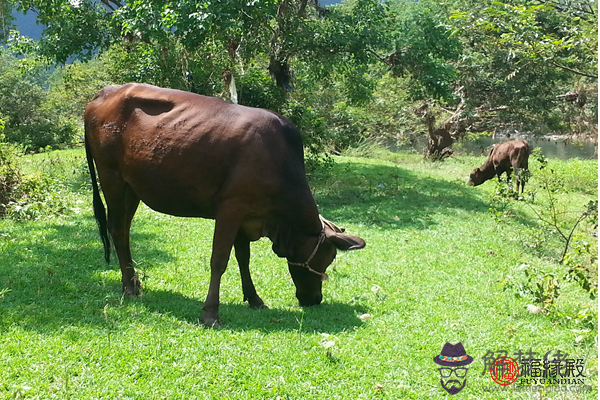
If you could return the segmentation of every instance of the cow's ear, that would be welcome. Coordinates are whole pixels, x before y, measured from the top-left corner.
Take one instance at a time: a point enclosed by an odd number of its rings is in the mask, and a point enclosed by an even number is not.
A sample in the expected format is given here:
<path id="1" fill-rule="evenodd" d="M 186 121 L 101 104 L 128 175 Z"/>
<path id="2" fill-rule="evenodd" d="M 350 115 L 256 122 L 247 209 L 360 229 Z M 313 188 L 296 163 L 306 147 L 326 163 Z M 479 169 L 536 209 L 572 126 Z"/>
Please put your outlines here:
<path id="1" fill-rule="evenodd" d="M 366 246 L 366 242 L 361 238 L 354 236 L 341 233 L 332 232 L 332 234 L 327 234 L 327 238 L 340 250 L 355 250 L 364 248 Z"/>

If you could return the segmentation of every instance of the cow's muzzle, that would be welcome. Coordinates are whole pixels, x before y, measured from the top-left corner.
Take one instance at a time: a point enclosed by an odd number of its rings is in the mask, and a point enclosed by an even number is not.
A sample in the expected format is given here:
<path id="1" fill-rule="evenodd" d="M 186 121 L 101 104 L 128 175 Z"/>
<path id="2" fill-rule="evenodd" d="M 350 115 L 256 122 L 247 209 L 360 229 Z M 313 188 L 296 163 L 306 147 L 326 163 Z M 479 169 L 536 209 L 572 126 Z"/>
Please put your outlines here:
<path id="1" fill-rule="evenodd" d="M 301 306 L 306 307 L 319 305 L 322 301 L 322 294 L 308 296 L 304 295 L 301 295 L 297 294 L 297 297 Z"/>

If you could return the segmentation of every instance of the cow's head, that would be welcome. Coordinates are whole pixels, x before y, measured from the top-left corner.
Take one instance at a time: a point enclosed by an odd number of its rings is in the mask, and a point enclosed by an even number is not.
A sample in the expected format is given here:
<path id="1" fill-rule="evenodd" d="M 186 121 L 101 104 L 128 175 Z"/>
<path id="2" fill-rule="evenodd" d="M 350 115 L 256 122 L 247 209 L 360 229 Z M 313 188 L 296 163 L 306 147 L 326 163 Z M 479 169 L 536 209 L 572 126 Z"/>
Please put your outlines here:
<path id="1" fill-rule="evenodd" d="M 469 186 L 477 186 L 481 184 L 486 180 L 483 171 L 478 167 L 473 170 L 470 175 L 469 180 L 467 184 Z"/>
<path id="2" fill-rule="evenodd" d="M 306 254 L 306 260 L 294 261 L 288 259 L 288 265 L 291 276 L 296 288 L 296 295 L 301 306 L 311 306 L 320 304 L 322 300 L 322 282 L 327 279 L 326 270 L 328 266 L 332 263 L 336 256 L 338 249 L 344 251 L 364 248 L 366 244 L 364 240 L 355 236 L 344 234 L 344 229 L 339 227 L 321 217 L 323 224 L 323 229 L 321 233 L 318 237 L 308 237 L 302 247 L 301 254 Z"/>

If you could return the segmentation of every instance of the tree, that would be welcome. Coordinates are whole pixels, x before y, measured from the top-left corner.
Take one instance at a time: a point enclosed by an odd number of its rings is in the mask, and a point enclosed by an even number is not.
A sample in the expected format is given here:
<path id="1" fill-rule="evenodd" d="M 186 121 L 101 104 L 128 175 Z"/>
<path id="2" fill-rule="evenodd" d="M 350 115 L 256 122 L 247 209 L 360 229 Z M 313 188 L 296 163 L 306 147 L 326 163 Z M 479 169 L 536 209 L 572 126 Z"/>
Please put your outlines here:
<path id="1" fill-rule="evenodd" d="M 455 11 L 451 17 L 455 29 L 454 35 L 463 42 L 463 54 L 456 66 L 461 72 L 458 84 L 463 86 L 468 109 L 488 110 L 502 107 L 501 120 L 521 129 L 544 128 L 540 122 L 555 131 L 567 128 L 562 123 L 564 116 L 560 111 L 560 101 L 555 98 L 583 79 L 595 81 L 597 77 L 593 73 L 597 68 L 597 29 L 596 18 L 585 19 L 577 17 L 546 4 L 512 4 L 496 2 L 470 4 L 469 11 Z"/>
<path id="2" fill-rule="evenodd" d="M 392 9 L 391 17 L 393 29 L 391 35 L 394 51 L 387 56 L 387 62 L 395 76 L 408 76 L 411 83 L 409 91 L 413 99 L 420 100 L 435 98 L 451 104 L 458 100 L 454 91 L 457 83 L 458 73 L 455 63 L 460 57 L 460 41 L 451 35 L 452 29 L 443 9 L 434 3 L 424 2 L 412 3 L 398 2 Z"/>
<path id="3" fill-rule="evenodd" d="M 40 22 L 48 26 L 39 44 L 16 37 L 12 46 L 64 63 L 75 55 L 83 60 L 99 56 L 111 62 L 104 63 L 113 82 L 136 81 L 223 97 L 246 105 L 265 107 L 283 113 L 300 126 L 310 149 L 343 148 L 367 135 L 378 135 L 379 127 L 413 117 L 399 117 L 391 108 L 415 109 L 415 102 L 428 102 L 432 115 L 452 115 L 435 126 L 431 117 L 425 122 L 432 134 L 444 129 L 442 139 L 462 137 L 472 132 L 507 129 L 565 131 L 587 126 L 593 131 L 597 115 L 597 80 L 594 76 L 597 63 L 597 27 L 596 6 L 585 2 L 512 0 L 505 2 L 463 0 L 410 2 L 403 0 L 349 0 L 323 9 L 316 0 L 235 1 L 152 0 L 24 0 L 19 3 L 22 10 L 36 10 Z M 397 98 L 378 97 L 375 105 L 372 100 L 386 91 Z M 395 85 L 394 90 L 381 90 L 382 85 Z M 413 130 L 421 132 L 424 128 L 413 125 Z M 437 145 L 434 153 L 444 149 Z"/>
<path id="4" fill-rule="evenodd" d="M 5 42 L 8 40 L 10 31 L 14 28 L 14 22 L 15 18 L 13 17 L 12 12 L 15 6 L 14 2 L 10 0 L 4 0 L 0 2 L 0 33 L 1 41 Z"/>

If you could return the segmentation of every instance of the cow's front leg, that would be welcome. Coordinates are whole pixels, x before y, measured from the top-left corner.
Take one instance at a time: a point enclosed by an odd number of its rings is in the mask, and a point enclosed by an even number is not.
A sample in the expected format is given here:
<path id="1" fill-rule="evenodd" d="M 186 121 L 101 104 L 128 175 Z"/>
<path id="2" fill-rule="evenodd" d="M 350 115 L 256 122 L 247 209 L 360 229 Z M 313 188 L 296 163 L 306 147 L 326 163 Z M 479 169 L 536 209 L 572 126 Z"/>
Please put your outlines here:
<path id="1" fill-rule="evenodd" d="M 208 294 L 203 307 L 204 312 L 200 320 L 206 325 L 210 327 L 217 327 L 221 326 L 221 322 L 218 311 L 220 302 L 220 286 L 221 278 L 226 269 L 233 244 L 240 225 L 239 219 L 235 218 L 232 213 L 223 212 L 218 214 L 216 219 L 211 260 L 211 275 Z"/>
<path id="2" fill-rule="evenodd" d="M 513 191 L 512 184 L 511 170 L 509 168 L 506 172 L 507 178 L 507 183 L 509 188 L 509 192 L 511 192 Z"/>
<path id="3" fill-rule="evenodd" d="M 267 307 L 257 293 L 251 277 L 249 268 L 250 254 L 250 241 L 243 232 L 238 232 L 234 244 L 236 260 L 237 260 L 239 267 L 242 285 L 243 296 L 244 296 L 243 300 L 248 302 L 249 306 L 252 308 L 267 309 Z"/>

